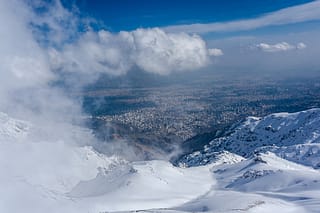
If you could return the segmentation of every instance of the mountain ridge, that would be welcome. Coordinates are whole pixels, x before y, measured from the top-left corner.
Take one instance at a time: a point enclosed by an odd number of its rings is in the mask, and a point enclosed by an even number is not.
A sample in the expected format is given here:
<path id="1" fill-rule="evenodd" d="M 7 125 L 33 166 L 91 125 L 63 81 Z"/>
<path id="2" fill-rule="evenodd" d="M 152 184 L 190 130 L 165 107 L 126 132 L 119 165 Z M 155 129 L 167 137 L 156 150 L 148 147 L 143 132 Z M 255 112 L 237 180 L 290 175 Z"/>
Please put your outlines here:
<path id="1" fill-rule="evenodd" d="M 202 165 L 212 162 L 209 160 L 204 159 L 213 158 L 218 153 L 222 151 L 226 151 L 246 158 L 252 156 L 255 152 L 268 151 L 272 151 L 278 154 L 278 156 L 316 168 L 320 165 L 312 158 L 318 158 L 320 155 L 320 109 L 318 108 L 308 110 L 294 113 L 276 113 L 263 117 L 248 117 L 247 119 L 236 126 L 231 127 L 226 135 L 212 140 L 209 144 L 204 146 L 202 150 L 183 156 L 179 162 L 188 166 Z M 196 156 L 199 160 L 199 162 L 187 163 L 193 160 Z M 307 154 L 306 155 L 300 156 L 301 155 L 300 151 Z M 297 154 L 291 154 L 294 150 Z"/>
<path id="2" fill-rule="evenodd" d="M 92 146 L 68 143 L 68 139 L 75 138 L 56 135 L 48 141 L 42 141 L 47 134 L 41 133 L 41 129 L 30 122 L 14 119 L 4 113 L 0 113 L 0 169 L 1 173 L 0 180 L 0 212 L 16 212 L 22 209 L 27 212 L 68 212 L 72 213 L 91 212 L 95 213 L 108 212 L 123 212 L 142 211 L 155 213 L 228 212 L 265 212 L 276 211 L 296 213 L 317 212 L 320 206 L 320 173 L 316 166 L 319 161 L 318 149 L 319 145 L 317 135 L 319 130 L 320 110 L 314 109 L 293 114 L 283 113 L 270 115 L 263 118 L 251 117 L 242 123 L 233 126 L 225 137 L 217 139 L 222 145 L 234 142 L 234 146 L 225 146 L 230 149 L 225 150 L 213 143 L 204 147 L 204 149 L 190 154 L 179 163 L 180 167 L 174 166 L 168 162 L 159 160 L 130 162 L 118 156 L 108 156 L 97 151 Z M 241 156 L 241 151 L 248 147 L 235 144 L 243 141 L 245 145 L 256 144 L 249 149 L 250 154 Z M 74 126 L 76 138 L 82 138 L 81 131 L 87 135 L 88 131 Z M 281 139 L 283 135 L 291 136 L 282 140 L 283 144 L 272 144 L 272 137 Z M 260 139 L 268 139 L 266 144 L 260 143 Z M 36 132 L 41 135 L 41 141 L 35 136 Z M 303 140 L 291 140 L 298 138 Z"/>

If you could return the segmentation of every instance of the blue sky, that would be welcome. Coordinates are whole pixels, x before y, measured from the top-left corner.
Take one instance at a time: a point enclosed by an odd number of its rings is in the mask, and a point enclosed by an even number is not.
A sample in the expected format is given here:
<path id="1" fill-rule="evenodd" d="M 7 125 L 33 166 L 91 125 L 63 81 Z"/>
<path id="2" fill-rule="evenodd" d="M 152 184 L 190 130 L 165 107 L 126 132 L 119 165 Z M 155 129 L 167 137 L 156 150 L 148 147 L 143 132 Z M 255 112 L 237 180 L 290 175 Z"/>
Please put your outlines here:
<path id="1" fill-rule="evenodd" d="M 254 18 L 262 15 L 268 13 L 292 6 L 312 2 L 309 0 L 265 0 L 261 1 L 253 0 L 203 0 L 199 1 L 191 0 L 176 0 L 172 1 L 164 0 L 81 0 L 62 0 L 67 7 L 74 3 L 80 10 L 82 15 L 90 16 L 98 20 L 105 25 L 100 26 L 114 32 L 125 30 L 133 30 L 137 28 L 156 27 L 161 27 L 171 25 L 199 23 L 203 23 L 218 22 Z"/>
<path id="2" fill-rule="evenodd" d="M 23 117 L 27 114 L 22 108 L 26 106 L 32 112 L 39 107 L 32 107 L 36 101 L 42 110 L 35 110 L 56 117 L 66 112 L 65 108 L 72 107 L 77 104 L 70 103 L 66 97 L 59 97 L 60 91 L 55 90 L 48 94 L 55 82 L 63 82 L 63 86 L 76 90 L 80 90 L 97 81 L 102 75 L 115 76 L 124 76 L 138 70 L 137 79 L 140 72 L 165 76 L 181 75 L 195 79 L 202 74 L 213 73 L 225 74 L 227 78 L 234 78 L 233 72 L 243 76 L 272 76 L 276 78 L 281 75 L 291 76 L 296 73 L 302 76 L 320 74 L 320 0 L 311 2 L 290 0 L 220 1 L 177 1 L 169 2 L 164 0 L 143 2 L 131 0 L 126 2 L 119 0 L 113 1 L 79 0 L 69 0 L 62 5 L 61 0 L 0 0 L 0 48 L 0 97 L 2 109 L 17 109 Z M 90 28 L 91 22 L 101 23 Z M 62 103 L 57 106 L 50 103 Z M 60 109 L 51 109 L 56 106 Z"/>
<path id="3" fill-rule="evenodd" d="M 102 73 L 113 75 L 124 75 L 135 68 L 143 71 L 163 75 L 169 75 L 173 73 L 185 73 L 204 70 L 216 72 L 224 72 L 228 69 L 239 71 L 251 70 L 262 73 L 289 73 L 293 70 L 302 74 L 309 70 L 318 71 L 320 66 L 318 58 L 320 51 L 320 1 L 296 0 L 219 0 L 201 0 L 196 1 L 186 0 L 167 1 L 163 0 L 70 0 L 25 0 L 25 7 L 17 19 L 27 25 L 28 34 L 32 33 L 32 37 L 45 48 L 48 55 L 49 67 L 68 73 L 74 73 L 94 79 Z M 9 8 L 19 8 L 13 5 L 17 0 L 12 3 L 6 3 Z M 2 14 L 5 20 L 12 20 L 6 14 Z M 30 13 L 22 14 L 30 9 Z M 12 35 L 6 37 L 11 40 Z"/>

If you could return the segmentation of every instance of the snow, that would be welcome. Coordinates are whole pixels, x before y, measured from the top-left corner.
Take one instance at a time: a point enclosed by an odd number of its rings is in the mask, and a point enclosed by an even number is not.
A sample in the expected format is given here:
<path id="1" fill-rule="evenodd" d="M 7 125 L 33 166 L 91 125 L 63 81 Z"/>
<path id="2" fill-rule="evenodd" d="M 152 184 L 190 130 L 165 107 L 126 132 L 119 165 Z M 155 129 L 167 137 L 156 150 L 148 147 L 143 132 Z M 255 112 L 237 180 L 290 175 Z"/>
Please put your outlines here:
<path id="1" fill-rule="evenodd" d="M 50 212 L 90 213 L 143 211 L 148 212 L 269 212 L 317 212 L 320 207 L 320 171 L 315 169 L 319 159 L 319 145 L 318 141 L 319 121 L 319 109 L 294 114 L 284 113 L 273 114 L 264 118 L 249 118 L 243 123 L 235 127 L 234 131 L 231 135 L 218 140 L 222 145 L 228 142 L 241 143 L 241 149 L 233 149 L 239 145 L 228 145 L 229 151 L 213 149 L 214 143 L 205 147 L 201 150 L 185 157 L 181 163 L 182 168 L 174 166 L 168 162 L 162 161 L 151 161 L 129 162 L 117 156 L 107 156 L 99 153 L 89 146 L 80 146 L 65 140 L 70 138 L 56 135 L 53 140 L 46 141 L 35 137 L 36 132 L 42 130 L 29 122 L 14 119 L 4 113 L 0 113 L 0 212 Z M 294 130 L 296 137 L 289 137 L 273 146 L 262 146 L 263 142 L 269 144 L 269 139 L 285 135 Z M 254 140 L 254 147 L 246 146 L 250 144 L 236 138 L 246 138 L 251 133 L 266 141 Z M 247 148 L 253 152 L 249 155 L 240 156 L 238 151 Z M 81 136 L 80 129 L 75 127 L 75 132 Z"/>
<path id="2" fill-rule="evenodd" d="M 195 166 L 210 163 L 211 161 L 205 162 L 209 156 L 212 158 L 221 151 L 226 151 L 244 157 L 250 157 L 256 152 L 261 152 L 262 150 L 275 152 L 279 156 L 308 166 L 319 167 L 319 160 L 320 130 L 320 109 L 312 109 L 295 113 L 275 113 L 262 118 L 254 117 L 249 117 L 242 123 L 234 127 L 229 130 L 230 134 L 220 138 L 215 139 L 197 153 L 193 153 L 188 156 L 185 156 L 181 161 L 182 164 L 186 164 L 186 166 Z M 191 161 L 189 159 L 196 159 L 192 156 L 197 154 L 197 162 Z"/>
<path id="3" fill-rule="evenodd" d="M 297 213 L 302 212 L 300 213 L 306 212 L 303 208 L 296 205 L 279 199 L 266 197 L 258 194 L 246 193 L 234 191 L 217 190 L 213 193 L 206 196 L 205 198 L 191 202 L 182 206 L 176 209 L 185 212 L 247 212 L 261 213 L 266 212 L 273 212 L 271 211 L 280 212 L 286 212 L 291 213 L 295 212 Z"/>
<path id="4" fill-rule="evenodd" d="M 203 165 L 209 164 L 214 165 L 227 164 L 231 164 L 239 162 L 246 159 L 236 154 L 228 152 L 229 151 L 211 152 L 212 151 L 208 152 L 209 148 L 205 147 L 205 152 L 197 151 L 188 155 L 184 156 L 181 160 L 180 158 L 179 166 L 182 167 L 198 166 Z"/>
<path id="5" fill-rule="evenodd" d="M 289 146 L 280 147 L 274 146 L 263 147 L 257 150 L 260 152 L 270 151 L 274 153 L 278 156 L 285 159 L 301 164 L 312 167 L 316 169 L 320 169 L 320 143 L 313 143 L 311 144 L 301 144 Z"/>
<path id="6" fill-rule="evenodd" d="M 93 207 L 97 212 L 110 211 L 123 211 L 160 208 L 167 208 L 183 204 L 207 192 L 215 182 L 212 178 L 208 168 L 194 168 L 190 170 L 174 167 L 170 163 L 162 161 L 150 161 L 146 162 L 138 162 L 131 164 L 130 172 L 121 172 L 110 178 L 107 174 L 104 178 L 98 177 L 85 184 L 81 183 L 70 193 L 73 199 L 80 200 L 84 204 Z M 98 187 L 103 188 L 103 194 L 87 194 Z"/>
<path id="7" fill-rule="evenodd" d="M 22 208 L 26 212 L 92 212 L 135 210 L 150 208 L 168 208 L 185 203 L 207 192 L 215 182 L 208 168 L 203 167 L 188 169 L 178 168 L 165 161 L 129 162 L 115 156 L 106 156 L 97 152 L 89 146 L 77 146 L 73 143 L 69 144 L 61 140 L 54 141 L 34 141 L 33 134 L 29 134 L 33 126 L 27 122 L 13 119 L 2 113 L 1 117 L 0 128 L 2 135 L 0 142 L 0 169 L 1 173 L 0 180 L 0 212 L 21 212 Z"/>
<path id="8" fill-rule="evenodd" d="M 31 125 L 27 122 L 15 119 L 11 119 L 7 114 L 0 112 L 0 140 L 7 140 L 12 139 L 17 140 L 26 136 Z"/>
<path id="9" fill-rule="evenodd" d="M 144 209 L 143 212 L 168 212 L 172 213 L 191 212 L 262 212 L 288 212 L 293 213 L 318 212 L 320 201 L 320 183 L 320 172 L 309 167 L 297 164 L 278 157 L 274 154 L 269 152 L 254 156 L 236 163 L 226 164 L 227 163 L 217 164 L 213 163 L 201 167 L 210 169 L 216 184 L 212 185 L 210 190 L 202 195 L 181 205 L 172 208 Z"/>

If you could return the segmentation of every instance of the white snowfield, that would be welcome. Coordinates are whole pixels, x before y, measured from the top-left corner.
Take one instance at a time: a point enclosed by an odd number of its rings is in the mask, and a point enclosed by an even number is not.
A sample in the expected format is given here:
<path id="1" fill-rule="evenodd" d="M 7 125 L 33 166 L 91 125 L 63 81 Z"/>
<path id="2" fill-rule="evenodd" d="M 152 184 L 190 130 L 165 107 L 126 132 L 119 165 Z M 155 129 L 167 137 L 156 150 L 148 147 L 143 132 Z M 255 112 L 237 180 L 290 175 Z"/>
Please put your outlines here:
<path id="1" fill-rule="evenodd" d="M 271 151 L 275 153 L 279 156 L 288 160 L 316 168 L 320 168 L 320 109 L 313 109 L 294 113 L 275 113 L 262 118 L 256 117 L 249 117 L 241 124 L 230 129 L 227 136 L 215 139 L 205 146 L 202 151 L 196 152 L 184 157 L 181 161 L 181 164 L 188 166 L 204 165 L 216 160 L 216 155 L 222 151 L 227 151 L 245 157 L 250 157 L 256 152 Z"/>
<path id="2" fill-rule="evenodd" d="M 97 152 L 88 146 L 77 146 L 62 140 L 52 141 L 44 141 L 34 140 L 33 126 L 28 122 L 14 119 L 3 113 L 0 114 L 0 212 L 55 213 L 67 212 L 88 213 L 121 212 L 139 211 L 148 212 L 294 212 L 319 212 L 320 206 L 320 172 L 314 168 L 292 162 L 279 157 L 280 153 L 285 153 L 283 146 L 276 150 L 276 154 L 266 150 L 262 153 L 245 158 L 233 153 L 225 151 L 215 155 L 207 165 L 187 168 L 178 168 L 165 161 L 128 162 L 118 156 L 106 156 Z M 284 116 L 277 114 L 275 118 L 279 117 L 287 120 L 291 113 Z M 319 158 L 314 158 L 307 164 L 314 165 Z M 311 143 L 302 142 L 309 146 L 316 145 L 316 139 Z M 193 164 L 197 159 L 203 161 L 195 152 Z M 296 162 L 302 161 L 304 155 L 292 155 L 300 158 Z M 253 126 L 249 123 L 250 128 L 257 128 L 258 124 Z M 290 149 L 299 143 L 290 144 Z M 301 118 L 299 114 L 293 114 L 297 118 Z M 205 151 L 211 151 L 208 146 Z M 317 132 L 315 127 L 312 133 Z M 313 146 L 307 149 L 315 149 Z"/>

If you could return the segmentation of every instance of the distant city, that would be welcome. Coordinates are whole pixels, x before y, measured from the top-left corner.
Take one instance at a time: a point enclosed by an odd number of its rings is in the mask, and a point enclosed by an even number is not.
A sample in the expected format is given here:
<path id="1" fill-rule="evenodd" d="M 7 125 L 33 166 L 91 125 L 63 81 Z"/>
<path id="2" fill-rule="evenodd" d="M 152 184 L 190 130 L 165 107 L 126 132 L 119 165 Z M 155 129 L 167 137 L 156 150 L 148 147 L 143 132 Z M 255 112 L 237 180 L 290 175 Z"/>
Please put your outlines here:
<path id="1" fill-rule="evenodd" d="M 200 135 L 208 133 L 213 133 L 210 139 L 220 130 L 242 120 L 248 116 L 262 116 L 276 112 L 294 112 L 316 107 L 320 107 L 320 85 L 316 79 L 302 80 L 293 79 L 278 81 L 269 80 L 247 81 L 232 81 L 228 82 L 196 85 L 192 84 L 182 86 L 178 85 L 167 87 L 133 88 L 110 88 L 87 92 L 85 94 L 84 109 L 92 115 L 93 128 L 97 130 L 97 134 L 107 140 L 123 138 L 139 144 L 156 146 L 168 152 L 172 151 L 171 146 L 182 143 Z"/>

